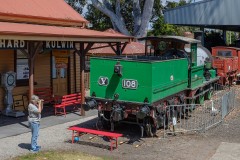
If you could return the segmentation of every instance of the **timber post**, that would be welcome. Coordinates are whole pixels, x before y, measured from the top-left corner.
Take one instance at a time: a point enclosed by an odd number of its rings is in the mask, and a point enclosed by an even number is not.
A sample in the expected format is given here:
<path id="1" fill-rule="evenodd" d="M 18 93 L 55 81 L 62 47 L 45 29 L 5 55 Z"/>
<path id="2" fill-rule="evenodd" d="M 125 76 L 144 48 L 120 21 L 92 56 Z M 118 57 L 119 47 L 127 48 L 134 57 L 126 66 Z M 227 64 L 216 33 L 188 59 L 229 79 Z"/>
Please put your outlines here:
<path id="1" fill-rule="evenodd" d="M 80 71 L 81 79 L 80 77 L 81 85 L 81 105 L 82 103 L 81 108 L 81 115 L 84 116 L 85 116 L 85 111 L 83 107 L 83 105 L 85 102 L 85 80 L 84 82 L 85 74 L 85 57 L 88 51 L 90 50 L 94 43 L 90 42 L 91 43 L 87 43 L 87 45 L 85 49 L 84 42 L 80 42 L 80 48 L 79 50 L 75 48 L 76 53 L 80 56 Z"/>
<path id="2" fill-rule="evenodd" d="M 85 102 L 85 84 L 84 79 L 85 75 L 84 77 L 85 71 L 84 73 L 85 67 L 85 56 L 84 47 L 84 43 L 80 43 L 80 66 L 81 82 L 81 104 L 84 104 Z M 84 116 L 85 116 L 85 110 L 83 109 L 83 105 L 81 105 L 81 115 Z"/>
<path id="3" fill-rule="evenodd" d="M 28 48 L 28 56 L 29 72 L 29 100 L 31 100 L 31 98 L 34 93 L 33 94 L 34 90 L 34 59 L 36 55 L 39 51 L 39 50 L 42 45 L 42 43 L 40 42 L 29 42 L 28 45 L 29 43 Z"/>

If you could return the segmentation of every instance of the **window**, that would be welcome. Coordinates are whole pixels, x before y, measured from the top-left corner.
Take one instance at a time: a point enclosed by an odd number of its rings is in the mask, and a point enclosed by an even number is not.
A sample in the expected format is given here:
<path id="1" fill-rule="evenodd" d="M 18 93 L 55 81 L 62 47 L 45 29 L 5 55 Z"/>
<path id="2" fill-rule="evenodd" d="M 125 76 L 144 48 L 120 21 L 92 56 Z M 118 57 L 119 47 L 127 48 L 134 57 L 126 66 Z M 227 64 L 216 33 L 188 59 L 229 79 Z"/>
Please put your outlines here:
<path id="1" fill-rule="evenodd" d="M 15 67 L 16 65 L 15 69 L 17 76 L 17 86 L 24 86 L 28 85 L 29 75 L 29 68 L 28 59 L 26 55 L 24 54 L 19 50 L 17 50 L 15 56 L 16 54 L 16 60 Z"/>
<path id="2" fill-rule="evenodd" d="M 228 57 L 232 56 L 232 51 L 226 51 L 228 50 L 224 51 L 218 51 L 218 56 L 221 56 Z"/>

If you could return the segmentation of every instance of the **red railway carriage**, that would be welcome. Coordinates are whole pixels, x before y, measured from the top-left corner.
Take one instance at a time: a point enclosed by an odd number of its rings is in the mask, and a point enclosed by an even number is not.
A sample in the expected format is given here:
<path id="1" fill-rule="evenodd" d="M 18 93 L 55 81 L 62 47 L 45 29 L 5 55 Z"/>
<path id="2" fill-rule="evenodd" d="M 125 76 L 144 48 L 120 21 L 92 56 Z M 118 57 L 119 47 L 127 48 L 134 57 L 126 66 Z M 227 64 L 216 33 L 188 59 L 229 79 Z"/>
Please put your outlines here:
<path id="1" fill-rule="evenodd" d="M 237 75 L 239 74 L 240 68 L 240 48 L 228 47 L 220 46 L 218 47 L 213 47 L 212 49 L 213 63 L 213 67 L 217 68 L 217 72 L 220 77 L 219 83 L 223 85 L 230 85 L 237 81 Z"/>

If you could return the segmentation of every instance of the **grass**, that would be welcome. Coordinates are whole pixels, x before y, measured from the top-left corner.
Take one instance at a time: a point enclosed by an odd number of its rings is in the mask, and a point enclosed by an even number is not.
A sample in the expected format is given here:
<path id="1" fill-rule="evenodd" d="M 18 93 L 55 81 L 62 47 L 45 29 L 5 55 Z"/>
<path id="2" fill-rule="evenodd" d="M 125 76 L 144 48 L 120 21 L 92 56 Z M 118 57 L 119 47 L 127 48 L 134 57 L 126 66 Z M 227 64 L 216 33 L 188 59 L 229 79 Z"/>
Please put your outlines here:
<path id="1" fill-rule="evenodd" d="M 66 151 L 48 151 L 46 152 L 32 153 L 22 156 L 17 157 L 12 159 L 13 160 L 111 160 L 110 158 L 106 157 L 98 157 L 87 154 L 82 153 L 78 152 Z"/>

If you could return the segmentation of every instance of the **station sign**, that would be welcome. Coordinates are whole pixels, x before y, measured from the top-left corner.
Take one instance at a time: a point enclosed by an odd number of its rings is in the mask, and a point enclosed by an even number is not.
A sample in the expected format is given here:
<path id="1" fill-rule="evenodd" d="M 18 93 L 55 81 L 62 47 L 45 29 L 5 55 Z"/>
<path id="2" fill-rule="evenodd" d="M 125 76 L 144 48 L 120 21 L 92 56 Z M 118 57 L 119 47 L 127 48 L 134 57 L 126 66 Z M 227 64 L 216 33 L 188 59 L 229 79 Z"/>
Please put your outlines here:
<path id="1" fill-rule="evenodd" d="M 27 47 L 27 42 L 23 40 L 18 40 L 4 39 L 0 39 L 0 49 L 26 49 Z"/>
<path id="2" fill-rule="evenodd" d="M 46 41 L 44 42 L 43 43 L 43 48 L 46 49 L 74 49 L 74 42 L 72 41 Z"/>

